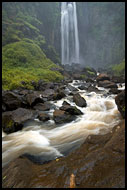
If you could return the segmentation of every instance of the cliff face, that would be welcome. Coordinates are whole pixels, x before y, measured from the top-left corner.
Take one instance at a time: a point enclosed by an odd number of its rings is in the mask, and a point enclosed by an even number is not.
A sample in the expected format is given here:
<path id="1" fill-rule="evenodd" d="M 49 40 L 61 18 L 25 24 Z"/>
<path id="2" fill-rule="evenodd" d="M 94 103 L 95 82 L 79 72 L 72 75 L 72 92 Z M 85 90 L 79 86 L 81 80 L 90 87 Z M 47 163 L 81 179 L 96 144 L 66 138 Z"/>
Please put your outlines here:
<path id="1" fill-rule="evenodd" d="M 83 145 L 78 149 L 73 152 L 65 158 L 60 158 L 50 162 L 43 165 L 38 165 L 33 163 L 27 159 L 23 157 L 21 157 L 13 161 L 7 166 L 3 169 L 3 174 L 2 172 L 3 180 L 3 188 L 12 188 L 10 187 L 17 188 L 39 188 L 37 187 L 44 188 L 65 188 L 69 187 L 72 182 L 72 173 L 73 175 L 73 185 L 77 188 L 125 188 L 125 125 L 124 121 L 118 126 L 114 127 L 112 131 L 105 135 L 93 135 L 89 136 Z"/>

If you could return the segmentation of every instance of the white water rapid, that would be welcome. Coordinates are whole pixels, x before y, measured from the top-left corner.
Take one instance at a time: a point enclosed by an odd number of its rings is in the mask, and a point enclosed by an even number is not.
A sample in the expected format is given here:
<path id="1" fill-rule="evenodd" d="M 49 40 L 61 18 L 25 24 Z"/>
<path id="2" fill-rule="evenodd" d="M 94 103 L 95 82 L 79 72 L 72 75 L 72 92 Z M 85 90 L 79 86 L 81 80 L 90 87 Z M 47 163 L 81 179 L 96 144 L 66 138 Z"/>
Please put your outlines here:
<path id="1" fill-rule="evenodd" d="M 67 64 L 71 65 L 73 63 L 79 63 L 79 41 L 78 32 L 77 17 L 76 6 L 76 2 L 62 2 L 61 5 L 61 49 L 62 63 L 63 65 Z"/>
<path id="2" fill-rule="evenodd" d="M 120 114 L 115 103 L 114 95 L 112 95 L 105 97 L 102 93 L 98 94 L 94 92 L 88 93 L 87 91 L 79 90 L 80 94 L 86 99 L 87 103 L 87 107 L 83 108 L 76 106 L 84 113 L 82 116 L 78 116 L 76 120 L 70 123 L 57 126 L 55 125 L 53 119 L 46 123 L 42 123 L 38 121 L 34 121 L 30 123 L 20 131 L 7 135 L 4 133 L 2 133 L 2 165 L 4 166 L 12 160 L 24 154 L 31 155 L 36 160 L 40 163 L 50 160 L 55 159 L 58 157 L 67 155 L 68 153 L 81 145 L 89 135 L 94 134 L 104 134 L 109 132 L 114 126 L 120 122 Z M 51 103 L 55 104 L 59 108 L 62 104 L 64 100 L 65 100 L 72 105 L 76 105 L 72 100 L 72 95 L 67 97 L 61 100 L 52 102 Z M 76 87 L 75 80 L 71 85 Z M 50 110 L 49 114 L 52 115 L 54 110 Z"/>

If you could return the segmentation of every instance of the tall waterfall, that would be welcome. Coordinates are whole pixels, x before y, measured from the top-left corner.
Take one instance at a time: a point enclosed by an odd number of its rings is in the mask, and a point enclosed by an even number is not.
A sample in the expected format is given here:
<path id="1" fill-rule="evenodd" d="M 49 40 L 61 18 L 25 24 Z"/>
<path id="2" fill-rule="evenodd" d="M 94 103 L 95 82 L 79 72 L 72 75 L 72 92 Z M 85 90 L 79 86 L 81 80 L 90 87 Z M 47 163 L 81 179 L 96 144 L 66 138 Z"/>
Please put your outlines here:
<path id="1" fill-rule="evenodd" d="M 77 18 L 76 7 L 76 3 L 74 2 L 62 2 L 61 7 L 61 43 L 62 63 L 63 65 L 67 64 L 71 65 L 73 63 L 79 63 L 79 42 L 78 31 Z"/>

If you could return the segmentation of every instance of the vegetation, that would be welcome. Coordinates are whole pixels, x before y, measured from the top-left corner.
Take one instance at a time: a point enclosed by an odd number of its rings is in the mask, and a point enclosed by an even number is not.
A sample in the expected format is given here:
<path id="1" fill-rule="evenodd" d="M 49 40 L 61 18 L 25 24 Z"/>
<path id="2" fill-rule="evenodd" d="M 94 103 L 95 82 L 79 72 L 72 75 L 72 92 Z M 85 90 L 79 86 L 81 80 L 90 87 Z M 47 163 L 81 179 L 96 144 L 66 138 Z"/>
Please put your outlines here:
<path id="1" fill-rule="evenodd" d="M 112 71 L 114 75 L 119 76 L 126 74 L 125 73 L 125 60 L 124 60 L 119 64 L 111 65 L 110 68 Z"/>
<path id="2" fill-rule="evenodd" d="M 22 40 L 22 41 L 17 42 L 9 44 L 3 47 L 2 54 L 2 81 L 3 89 L 14 89 L 21 86 L 25 86 L 27 88 L 32 88 L 31 80 L 32 81 L 36 81 L 36 83 L 39 79 L 43 79 L 47 81 L 58 81 L 64 78 L 63 77 L 58 71 L 52 71 L 51 69 L 56 67 L 60 68 L 57 66 L 49 59 L 46 56 L 38 45 L 31 41 L 30 43 Z"/>
<path id="3" fill-rule="evenodd" d="M 41 79 L 48 81 L 58 81 L 64 78 L 57 70 L 52 70 L 52 68 L 59 68 L 58 64 L 60 64 L 60 60 L 59 56 L 54 47 L 52 41 L 47 41 L 48 37 L 42 28 L 46 28 L 42 22 L 41 16 L 45 16 L 41 14 L 38 19 L 38 11 L 40 4 L 36 3 L 30 3 L 24 2 L 20 3 L 14 2 L 6 2 L 2 4 L 2 47 L 2 88 L 7 90 L 16 88 L 21 87 L 25 87 L 31 89 L 33 88 L 32 81 L 36 82 Z M 57 62 L 57 65 L 53 64 Z M 53 21 L 51 20 L 49 24 Z M 44 5 L 47 6 L 47 4 Z"/>

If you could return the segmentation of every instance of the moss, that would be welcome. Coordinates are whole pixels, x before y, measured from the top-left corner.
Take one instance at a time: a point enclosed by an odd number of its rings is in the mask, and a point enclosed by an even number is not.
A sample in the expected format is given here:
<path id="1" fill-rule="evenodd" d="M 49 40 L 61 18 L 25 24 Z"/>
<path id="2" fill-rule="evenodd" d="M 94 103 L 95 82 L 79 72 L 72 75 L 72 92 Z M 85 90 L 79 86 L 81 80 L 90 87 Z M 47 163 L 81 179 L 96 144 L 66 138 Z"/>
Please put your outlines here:
<path id="1" fill-rule="evenodd" d="M 95 76 L 95 73 L 91 71 L 88 70 L 87 73 L 93 76 L 94 74 Z"/>
<path id="2" fill-rule="evenodd" d="M 123 112 L 125 112 L 125 105 L 122 109 Z"/>
<path id="3" fill-rule="evenodd" d="M 19 42 L 17 42 L 4 46 L 2 50 L 2 85 L 3 89 L 7 90 L 11 89 L 15 89 L 19 87 L 24 87 L 29 89 L 33 89 L 33 85 L 32 87 L 31 81 L 33 81 L 37 82 L 38 80 L 42 79 L 46 81 L 58 81 L 63 79 L 63 76 L 57 71 L 53 71 L 50 69 L 55 68 L 59 68 L 58 66 L 53 63 L 50 59 L 48 59 L 40 47 L 31 40 L 28 42 L 22 40 Z M 20 82 L 24 81 L 25 83 L 23 84 Z"/>
<path id="4" fill-rule="evenodd" d="M 81 79 L 86 79 L 86 75 L 84 74 L 80 76 L 83 78 Z"/>

